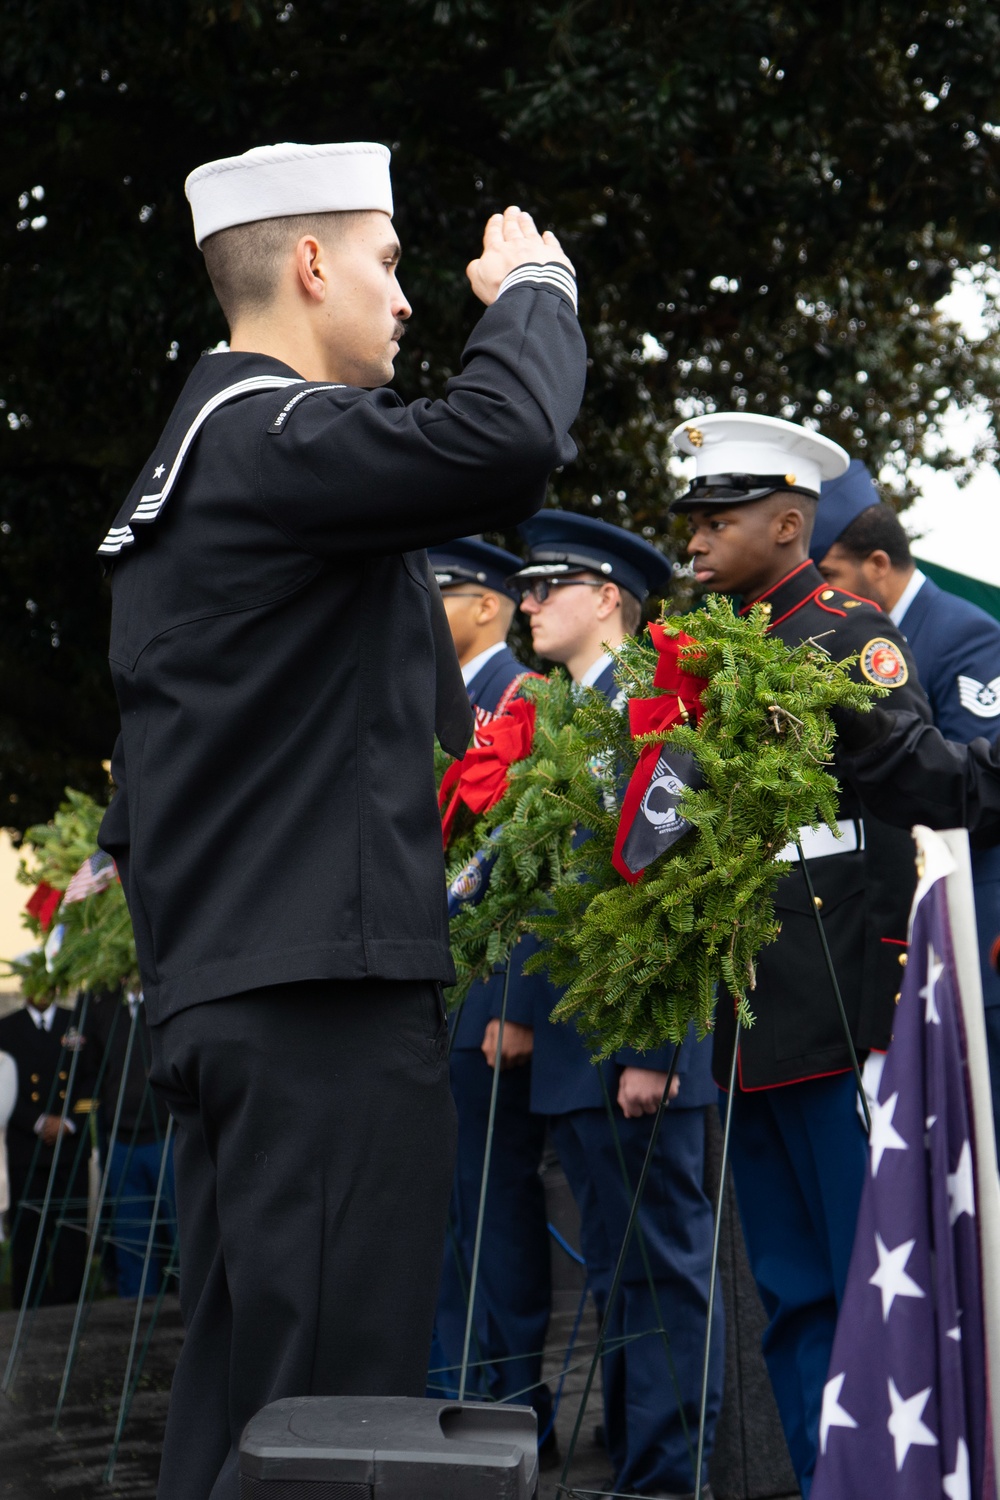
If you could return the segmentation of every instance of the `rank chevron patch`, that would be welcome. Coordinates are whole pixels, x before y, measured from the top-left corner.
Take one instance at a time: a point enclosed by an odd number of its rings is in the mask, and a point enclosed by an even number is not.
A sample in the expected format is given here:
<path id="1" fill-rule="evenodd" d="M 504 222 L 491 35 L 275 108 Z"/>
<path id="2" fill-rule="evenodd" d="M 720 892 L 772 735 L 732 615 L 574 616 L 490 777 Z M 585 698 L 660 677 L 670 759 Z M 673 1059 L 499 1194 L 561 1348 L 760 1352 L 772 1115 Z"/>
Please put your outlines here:
<path id="1" fill-rule="evenodd" d="M 959 696 L 962 707 L 977 717 L 986 718 L 993 718 L 1000 715 L 1000 676 L 995 677 L 988 683 L 984 684 L 969 676 L 959 675 L 957 681 Z"/>

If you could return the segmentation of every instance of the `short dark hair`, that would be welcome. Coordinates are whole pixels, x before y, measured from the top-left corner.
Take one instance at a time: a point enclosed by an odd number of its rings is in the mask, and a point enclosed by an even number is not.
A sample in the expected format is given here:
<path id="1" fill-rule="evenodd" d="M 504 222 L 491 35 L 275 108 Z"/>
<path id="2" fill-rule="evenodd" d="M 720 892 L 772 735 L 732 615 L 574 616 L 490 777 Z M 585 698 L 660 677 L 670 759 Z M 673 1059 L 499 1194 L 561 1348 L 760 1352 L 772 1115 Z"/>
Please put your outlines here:
<path id="1" fill-rule="evenodd" d="M 866 509 L 857 516 L 836 540 L 836 544 L 857 561 L 863 561 L 877 550 L 885 551 L 893 568 L 906 568 L 912 560 L 908 538 L 896 513 L 890 505 L 881 502 Z"/>
<path id="2" fill-rule="evenodd" d="M 275 296 L 283 259 L 302 236 L 310 232 L 328 240 L 339 238 L 355 219 L 362 216 L 361 212 L 343 211 L 265 219 L 224 229 L 206 238 L 202 247 L 206 267 L 218 301 L 231 330 L 239 317 L 265 309 Z"/>

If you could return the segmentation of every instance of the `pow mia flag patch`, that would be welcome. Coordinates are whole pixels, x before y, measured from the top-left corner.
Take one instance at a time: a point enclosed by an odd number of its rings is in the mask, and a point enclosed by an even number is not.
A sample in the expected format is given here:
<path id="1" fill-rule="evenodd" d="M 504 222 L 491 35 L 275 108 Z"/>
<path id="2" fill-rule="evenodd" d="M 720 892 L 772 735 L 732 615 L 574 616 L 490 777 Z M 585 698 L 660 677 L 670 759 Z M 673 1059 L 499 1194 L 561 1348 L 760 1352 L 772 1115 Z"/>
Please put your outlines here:
<path id="1" fill-rule="evenodd" d="M 1000 715 L 1000 675 L 984 685 L 970 676 L 958 675 L 957 681 L 960 703 L 965 710 L 980 718 L 993 718 Z"/>
<path id="2" fill-rule="evenodd" d="M 889 688 L 896 688 L 904 685 L 908 680 L 908 667 L 897 645 L 885 638 L 874 638 L 863 647 L 859 656 L 859 665 L 862 675 L 869 681 L 877 685 Z"/>
<path id="3" fill-rule="evenodd" d="M 661 752 L 639 807 L 621 849 L 622 858 L 628 869 L 635 873 L 643 870 L 687 833 L 692 825 L 677 812 L 677 805 L 684 792 L 689 789 L 697 790 L 705 784 L 695 758 L 683 752 L 665 748 Z"/>

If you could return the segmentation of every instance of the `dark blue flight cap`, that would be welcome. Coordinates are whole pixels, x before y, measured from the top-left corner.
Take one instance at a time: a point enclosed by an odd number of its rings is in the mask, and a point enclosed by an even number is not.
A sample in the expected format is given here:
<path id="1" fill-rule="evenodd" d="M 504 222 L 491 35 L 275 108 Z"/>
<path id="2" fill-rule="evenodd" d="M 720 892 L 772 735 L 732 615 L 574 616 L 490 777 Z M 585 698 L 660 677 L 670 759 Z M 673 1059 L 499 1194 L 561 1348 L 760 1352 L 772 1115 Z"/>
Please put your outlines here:
<path id="1" fill-rule="evenodd" d="M 521 567 L 521 560 L 514 554 L 487 543 L 477 536 L 462 538 L 428 549 L 428 556 L 439 586 L 443 588 L 462 583 L 473 583 L 519 602 L 520 593 L 507 582 L 511 574 Z"/>
<path id="2" fill-rule="evenodd" d="M 522 588 L 534 578 L 554 577 L 586 570 L 617 584 L 642 601 L 650 594 L 660 595 L 666 591 L 672 578 L 672 562 L 657 549 L 639 535 L 598 519 L 564 511 L 546 509 L 539 512 L 517 528 L 529 547 L 528 561 L 509 581 Z"/>
<path id="3" fill-rule="evenodd" d="M 810 544 L 810 556 L 817 566 L 855 518 L 868 509 L 882 503 L 868 470 L 861 460 L 851 460 L 848 470 L 838 478 L 824 482 L 821 487 L 815 523 Z"/>

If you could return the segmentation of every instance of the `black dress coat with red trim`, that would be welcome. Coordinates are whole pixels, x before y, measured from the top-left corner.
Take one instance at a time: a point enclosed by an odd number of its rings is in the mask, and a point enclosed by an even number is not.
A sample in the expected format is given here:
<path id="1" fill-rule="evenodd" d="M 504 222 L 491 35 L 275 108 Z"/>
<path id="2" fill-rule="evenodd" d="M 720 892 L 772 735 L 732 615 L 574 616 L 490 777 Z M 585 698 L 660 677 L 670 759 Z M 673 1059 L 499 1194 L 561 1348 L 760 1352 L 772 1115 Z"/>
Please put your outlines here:
<path id="1" fill-rule="evenodd" d="M 809 860 L 809 868 L 855 1044 L 861 1053 L 889 1045 L 915 879 L 913 847 L 909 832 L 889 827 L 865 811 L 854 791 L 844 783 L 837 816 L 864 825 L 864 849 Z M 781 935 L 759 955 L 756 987 L 749 997 L 756 1024 L 741 1033 L 737 1081 L 742 1089 L 755 1090 L 847 1071 L 851 1063 L 803 875 L 797 864 L 778 884 L 775 900 Z M 811 562 L 804 562 L 762 597 L 772 610 L 771 631 L 791 647 L 813 637 L 837 661 L 853 655 L 865 660 L 871 673 L 900 679 L 879 705 L 890 711 L 910 711 L 929 721 L 931 714 L 903 636 L 877 605 L 828 585 Z M 735 1030 L 733 1007 L 727 997 L 719 996 L 712 1068 L 717 1083 L 728 1084 Z M 859 662 L 851 671 L 856 680 L 866 680 Z M 876 642 L 889 646 L 880 664 Z"/>

